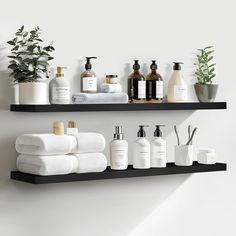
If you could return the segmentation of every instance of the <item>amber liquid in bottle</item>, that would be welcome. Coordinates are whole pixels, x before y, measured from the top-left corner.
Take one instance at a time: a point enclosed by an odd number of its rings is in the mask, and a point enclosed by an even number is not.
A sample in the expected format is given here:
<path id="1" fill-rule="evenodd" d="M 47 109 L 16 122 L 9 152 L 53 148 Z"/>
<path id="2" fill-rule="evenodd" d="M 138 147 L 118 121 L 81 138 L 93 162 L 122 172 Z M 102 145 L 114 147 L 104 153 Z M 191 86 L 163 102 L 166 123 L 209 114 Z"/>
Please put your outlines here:
<path id="1" fill-rule="evenodd" d="M 134 103 L 141 103 L 145 102 L 146 98 L 146 81 L 144 76 L 139 72 L 140 66 L 138 63 L 138 60 L 135 60 L 135 63 L 133 67 L 134 71 L 128 78 L 128 90 L 129 102 Z"/>
<path id="2" fill-rule="evenodd" d="M 157 66 L 155 61 L 152 61 L 152 63 L 150 67 L 151 69 L 151 73 L 147 76 L 146 81 L 146 100 L 149 102 L 157 103 L 161 103 L 163 100 L 163 80 L 161 76 L 156 70 L 157 70 Z"/>

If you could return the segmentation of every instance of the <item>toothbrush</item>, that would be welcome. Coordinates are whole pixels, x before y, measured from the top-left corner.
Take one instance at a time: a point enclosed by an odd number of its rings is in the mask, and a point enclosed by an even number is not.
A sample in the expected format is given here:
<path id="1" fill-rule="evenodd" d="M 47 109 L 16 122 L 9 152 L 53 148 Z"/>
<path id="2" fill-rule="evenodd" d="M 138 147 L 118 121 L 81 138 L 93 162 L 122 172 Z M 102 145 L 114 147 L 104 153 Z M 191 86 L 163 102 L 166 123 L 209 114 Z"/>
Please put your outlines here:
<path id="1" fill-rule="evenodd" d="M 178 135 L 179 131 L 176 125 L 174 126 L 174 130 L 176 134 L 177 140 L 177 144 L 180 145 L 180 141 L 179 134 Z"/>
<path id="2" fill-rule="evenodd" d="M 187 145 L 193 144 L 192 143 L 192 141 L 195 134 L 197 130 L 197 128 L 194 128 L 194 129 L 192 133 L 190 138 L 186 144 Z"/>
<path id="3" fill-rule="evenodd" d="M 193 127 L 194 126 L 190 125 L 188 127 L 188 139 L 189 141 L 191 137 L 191 133 L 193 129 Z M 192 140 L 191 143 L 189 144 L 192 144 Z"/>

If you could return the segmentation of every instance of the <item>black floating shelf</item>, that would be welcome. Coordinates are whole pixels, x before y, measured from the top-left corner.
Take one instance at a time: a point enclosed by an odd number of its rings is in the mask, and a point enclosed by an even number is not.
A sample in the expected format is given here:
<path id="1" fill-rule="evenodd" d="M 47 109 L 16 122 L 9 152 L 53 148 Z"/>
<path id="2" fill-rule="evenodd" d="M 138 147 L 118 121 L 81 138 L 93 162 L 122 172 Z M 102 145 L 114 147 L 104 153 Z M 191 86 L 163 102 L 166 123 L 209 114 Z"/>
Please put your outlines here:
<path id="1" fill-rule="evenodd" d="M 117 171 L 111 170 L 109 166 L 104 172 L 94 173 L 75 174 L 61 175 L 47 176 L 43 176 L 28 174 L 17 171 L 11 172 L 11 179 L 13 179 L 34 184 L 59 183 L 64 182 L 82 181 L 95 180 L 107 179 L 124 178 L 136 177 L 153 176 L 161 175 L 182 174 L 204 172 L 222 171 L 226 171 L 227 165 L 223 163 L 217 163 L 213 165 L 204 165 L 194 162 L 192 166 L 177 166 L 173 163 L 168 163 L 166 168 L 162 168 L 140 169 L 134 169 L 130 165 L 127 170 L 123 170 Z"/>
<path id="2" fill-rule="evenodd" d="M 195 110 L 218 109 L 226 109 L 228 103 L 224 102 L 204 103 L 193 102 L 195 103 L 164 103 L 156 104 L 152 103 L 138 104 L 78 104 L 56 105 L 16 105 L 12 104 L 10 108 L 11 111 L 20 112 L 78 112 L 101 111 L 133 111 L 156 110 Z"/>

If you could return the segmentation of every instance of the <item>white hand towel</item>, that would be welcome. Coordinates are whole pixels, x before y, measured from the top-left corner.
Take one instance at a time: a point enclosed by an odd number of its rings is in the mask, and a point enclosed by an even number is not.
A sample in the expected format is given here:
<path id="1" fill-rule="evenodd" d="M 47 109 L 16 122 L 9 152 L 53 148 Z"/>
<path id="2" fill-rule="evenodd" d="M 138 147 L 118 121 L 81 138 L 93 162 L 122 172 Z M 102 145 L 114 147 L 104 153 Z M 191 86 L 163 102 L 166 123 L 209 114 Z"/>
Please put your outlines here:
<path id="1" fill-rule="evenodd" d="M 77 93 L 73 95 L 72 99 L 74 104 L 117 104 L 121 103 L 124 104 L 128 103 L 128 95 L 125 93 L 97 93 L 93 94 L 85 93 Z"/>
<path id="2" fill-rule="evenodd" d="M 101 172 L 105 170 L 107 166 L 107 160 L 104 154 L 100 153 L 85 153 L 87 154 L 65 155 L 43 156 L 36 155 L 32 156 L 33 155 L 24 155 L 22 154 L 18 156 L 17 161 L 17 169 L 22 172 L 27 173 L 38 175 L 46 176 L 51 175 L 61 175 L 73 173 Z"/>
<path id="3" fill-rule="evenodd" d="M 101 86 L 101 91 L 104 93 L 121 93 L 122 91 L 122 86 L 119 84 L 112 84 L 102 83 Z"/>
<path id="4" fill-rule="evenodd" d="M 23 154 L 18 156 L 17 161 L 17 169 L 22 172 L 27 173 L 46 176 L 47 175 L 60 175 L 72 173 L 76 172 L 77 165 L 77 161 L 78 162 L 76 157 L 72 155 L 44 156 L 39 156 L 23 155 Z"/>
<path id="5" fill-rule="evenodd" d="M 102 152 L 105 147 L 105 140 L 104 136 L 98 133 L 79 133 L 77 137 L 70 135 L 66 135 L 44 134 L 26 134 L 22 135 L 17 138 L 15 147 L 17 152 L 22 154 L 35 155 L 63 155 L 71 153 L 81 153 L 98 152 Z"/>
<path id="6" fill-rule="evenodd" d="M 78 161 L 78 165 L 76 169 L 76 173 L 80 173 L 97 172 L 101 172 L 105 170 L 107 166 L 107 161 L 106 156 L 102 153 L 88 153 L 86 154 L 77 154 L 75 155 Z"/>

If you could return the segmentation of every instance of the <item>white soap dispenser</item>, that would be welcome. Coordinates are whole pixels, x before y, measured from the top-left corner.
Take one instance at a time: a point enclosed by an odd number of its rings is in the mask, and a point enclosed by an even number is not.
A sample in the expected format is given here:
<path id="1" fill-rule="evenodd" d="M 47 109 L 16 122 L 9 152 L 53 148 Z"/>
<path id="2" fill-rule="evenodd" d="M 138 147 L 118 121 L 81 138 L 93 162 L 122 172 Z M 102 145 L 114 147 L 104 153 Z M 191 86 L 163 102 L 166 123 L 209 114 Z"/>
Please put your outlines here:
<path id="1" fill-rule="evenodd" d="M 124 141 L 124 135 L 122 132 L 122 126 L 116 126 L 115 129 L 114 140 L 111 141 L 110 146 L 110 161 L 111 169 L 114 170 L 123 170 L 127 169 L 128 165 L 128 143 L 125 139 Z"/>
<path id="2" fill-rule="evenodd" d="M 177 103 L 186 102 L 187 100 L 187 85 L 185 82 L 181 73 L 181 64 L 184 64 L 180 62 L 174 62 L 173 70 L 174 70 L 168 84 L 168 102 L 171 103 Z"/>
<path id="3" fill-rule="evenodd" d="M 69 104 L 70 102 L 70 89 L 69 82 L 65 77 L 64 79 L 64 75 L 62 72 L 63 69 L 66 69 L 66 67 L 62 67 L 58 66 L 57 69 L 56 77 L 50 81 L 49 87 L 50 89 L 49 93 L 50 103 L 53 104 Z"/>
<path id="4" fill-rule="evenodd" d="M 133 168 L 138 169 L 146 169 L 150 168 L 150 143 L 146 138 L 146 134 L 144 130 L 144 127 L 148 127 L 149 126 L 141 125 L 137 135 L 138 137 L 138 139 L 134 142 L 133 149 Z"/>
<path id="5" fill-rule="evenodd" d="M 151 167 L 166 167 L 166 142 L 162 137 L 162 133 L 160 129 L 161 126 L 165 126 L 163 125 L 156 125 L 156 129 L 154 133 L 154 138 L 151 142 Z"/>

